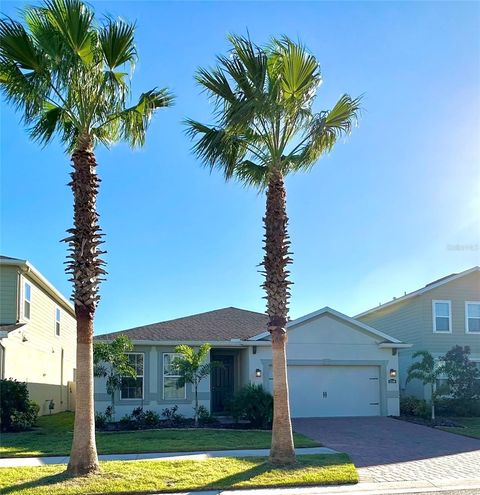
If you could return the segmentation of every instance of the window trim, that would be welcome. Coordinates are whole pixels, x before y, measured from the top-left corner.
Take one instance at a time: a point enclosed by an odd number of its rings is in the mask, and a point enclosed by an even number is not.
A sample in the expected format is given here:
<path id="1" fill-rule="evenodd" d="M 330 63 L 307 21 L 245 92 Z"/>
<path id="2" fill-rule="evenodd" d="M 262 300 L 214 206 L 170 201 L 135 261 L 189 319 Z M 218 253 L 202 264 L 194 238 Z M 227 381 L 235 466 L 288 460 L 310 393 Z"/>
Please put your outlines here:
<path id="1" fill-rule="evenodd" d="M 180 354 L 179 353 L 171 352 L 163 352 L 162 355 L 162 400 L 165 401 L 169 401 L 186 400 L 187 396 L 186 395 L 186 383 L 184 387 L 184 394 L 183 398 L 165 398 L 165 377 L 172 378 L 178 378 L 182 375 L 165 375 L 165 355 L 173 355 L 180 356 Z"/>
<path id="2" fill-rule="evenodd" d="M 480 330 L 479 332 L 471 331 L 469 330 L 468 321 L 469 320 L 468 313 L 468 305 L 473 304 L 475 304 L 480 305 L 480 301 L 465 301 L 465 331 L 467 334 L 480 335 Z M 480 319 L 480 317 L 474 317 L 472 318 L 479 319 Z"/>
<path id="3" fill-rule="evenodd" d="M 59 306 L 55 306 L 54 320 L 54 333 L 56 337 L 60 337 L 61 335 L 61 310 Z M 58 317 L 59 317 L 57 321 L 57 310 L 58 312 Z M 58 324 L 58 334 L 57 331 L 57 322 Z"/>
<path id="4" fill-rule="evenodd" d="M 444 334 L 451 334 L 452 332 L 452 312 L 451 301 L 449 300 L 432 300 L 432 311 L 433 329 L 433 333 Z M 435 307 L 436 303 L 444 303 L 448 304 L 449 312 L 449 330 L 447 331 L 436 330 L 436 321 L 437 315 L 436 317 Z"/>
<path id="5" fill-rule="evenodd" d="M 22 290 L 23 288 L 22 297 L 22 318 L 29 321 L 31 318 L 32 296 L 32 284 L 24 278 L 23 281 L 23 285 Z M 27 284 L 30 289 L 30 297 L 27 301 L 26 296 L 26 288 Z M 25 314 L 26 302 L 30 303 L 29 304 L 29 315 L 28 318 Z"/>
<path id="6" fill-rule="evenodd" d="M 122 395 L 122 387 L 120 387 L 120 400 L 125 401 L 143 401 L 145 397 L 144 390 L 145 392 L 145 353 L 143 352 L 127 352 L 124 354 L 129 355 L 142 355 L 143 363 L 143 373 L 144 374 L 140 375 L 137 374 L 137 378 L 141 377 L 142 379 L 142 395 L 141 397 L 133 398 L 124 398 Z M 132 378 L 130 377 L 121 377 L 124 378 Z"/>

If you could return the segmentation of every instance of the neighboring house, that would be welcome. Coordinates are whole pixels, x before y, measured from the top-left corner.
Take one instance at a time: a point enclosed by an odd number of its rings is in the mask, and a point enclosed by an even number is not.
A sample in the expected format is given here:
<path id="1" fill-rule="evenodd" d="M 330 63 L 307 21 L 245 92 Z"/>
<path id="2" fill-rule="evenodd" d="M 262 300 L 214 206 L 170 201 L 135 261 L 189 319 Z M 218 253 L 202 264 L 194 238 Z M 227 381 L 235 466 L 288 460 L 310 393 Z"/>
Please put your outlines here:
<path id="1" fill-rule="evenodd" d="M 265 330 L 268 318 L 263 314 L 234 308 L 226 308 L 191 316 L 98 336 L 96 340 L 111 340 L 120 335 L 127 335 L 134 342 L 134 349 L 129 355 L 139 374 L 136 379 L 126 378 L 114 401 L 118 418 L 139 406 L 160 412 L 167 407 L 178 405 L 181 414 L 192 415 L 193 400 L 191 387 L 176 388 L 177 377 L 171 367 L 175 346 L 181 343 L 196 346 L 208 341 L 212 346 L 209 359 L 222 362 L 224 367 L 214 369 L 212 375 L 201 383 L 199 391 L 200 403 L 213 413 L 221 415 L 227 412 L 225 407 L 228 400 L 237 390 L 250 383 L 261 384 L 268 390 L 272 389 L 272 358 L 270 336 Z M 398 366 L 397 349 L 409 346 L 398 340 L 329 308 L 325 308 L 289 323 L 287 348 L 291 411 L 292 417 L 364 416 L 397 415 L 399 411 Z M 104 379 L 96 378 L 95 405 L 97 411 L 104 411 L 111 401 L 106 392 Z"/>
<path id="2" fill-rule="evenodd" d="M 471 350 L 471 358 L 480 368 L 480 270 L 478 266 L 457 274 L 450 275 L 430 283 L 423 288 L 366 311 L 355 317 L 359 320 L 389 334 L 414 345 L 410 348 L 399 351 L 401 393 L 412 394 L 422 398 L 430 399 L 429 387 L 424 387 L 418 379 L 406 384 L 408 366 L 412 363 L 412 354 L 419 350 L 427 350 L 438 359 L 455 345 L 469 346 Z"/>
<path id="3" fill-rule="evenodd" d="M 35 269 L 28 261 L 4 256 L 0 256 L 0 377 L 16 379 L 27 383 L 31 399 L 40 404 L 40 414 L 48 414 L 50 410 L 49 406 L 53 400 L 54 412 L 74 409 L 74 377 L 76 358 L 76 321 L 73 307 L 68 300 Z"/>

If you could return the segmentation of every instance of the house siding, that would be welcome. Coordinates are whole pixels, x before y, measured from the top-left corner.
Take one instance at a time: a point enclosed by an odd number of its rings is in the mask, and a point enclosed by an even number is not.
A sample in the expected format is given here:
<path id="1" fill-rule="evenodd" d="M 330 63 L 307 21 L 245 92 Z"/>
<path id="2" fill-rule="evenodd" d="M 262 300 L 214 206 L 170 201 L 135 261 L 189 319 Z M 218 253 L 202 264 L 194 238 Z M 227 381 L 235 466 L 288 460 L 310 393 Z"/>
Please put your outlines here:
<path id="1" fill-rule="evenodd" d="M 7 324 L 15 324 L 17 321 L 17 290 L 18 268 L 13 266 L 0 266 L 0 324 L 4 325 Z"/>
<path id="2" fill-rule="evenodd" d="M 379 308 L 366 315 L 358 317 L 359 320 L 403 341 L 413 344 L 412 348 L 400 351 L 400 385 L 403 392 L 425 398 L 429 397 L 429 391 L 416 380 L 406 384 L 407 371 L 413 359 L 412 354 L 419 350 L 427 350 L 437 357 L 442 356 L 455 345 L 470 346 L 472 360 L 480 360 L 480 335 L 465 333 L 465 301 L 480 301 L 480 273 L 477 271 L 451 281 L 414 297 L 383 308 Z M 452 333 L 433 333 L 433 315 L 432 304 L 433 300 L 444 300 L 451 301 Z"/>
<path id="3" fill-rule="evenodd" d="M 73 409 L 73 400 L 70 383 L 74 381 L 74 372 L 76 360 L 76 321 L 72 313 L 73 309 L 67 309 L 54 299 L 30 278 L 27 274 L 23 274 L 20 279 L 20 322 L 26 324 L 19 329 L 11 333 L 1 341 L 5 349 L 5 362 L 4 374 L 5 378 L 13 378 L 27 383 L 31 399 L 40 405 L 40 414 L 49 414 L 48 404 L 50 400 L 54 400 L 55 408 L 53 412 L 57 412 Z M 29 319 L 23 318 L 23 285 L 25 281 L 31 285 L 31 310 Z M 60 310 L 60 319 L 61 323 L 60 336 L 55 335 L 55 311 L 58 306 Z"/>

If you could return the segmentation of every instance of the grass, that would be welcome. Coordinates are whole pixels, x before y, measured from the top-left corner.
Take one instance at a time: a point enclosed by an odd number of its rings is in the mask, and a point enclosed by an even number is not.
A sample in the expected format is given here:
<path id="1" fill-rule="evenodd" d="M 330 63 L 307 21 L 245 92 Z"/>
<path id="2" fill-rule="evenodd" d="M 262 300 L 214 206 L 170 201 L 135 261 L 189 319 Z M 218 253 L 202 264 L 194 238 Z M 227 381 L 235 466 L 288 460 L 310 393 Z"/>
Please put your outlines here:
<path id="1" fill-rule="evenodd" d="M 207 450 L 247 449 L 270 448 L 271 432 L 251 430 L 180 429 L 176 430 L 165 429 L 128 432 L 116 432 L 112 433 L 100 432 L 96 433 L 97 447 L 99 454 L 154 452 L 169 452 Z M 73 427 L 73 413 L 60 413 L 50 416 L 39 417 L 38 428 L 32 431 L 16 433 L 6 433 L 1 435 L 0 444 L 0 457 L 20 457 L 62 455 L 68 455 L 70 451 Z M 296 447 L 312 447 L 320 445 L 313 440 L 300 434 L 295 434 L 294 438 Z"/>
<path id="2" fill-rule="evenodd" d="M 454 422 L 458 423 L 464 426 L 463 428 L 459 427 L 440 427 L 444 430 L 450 432 L 455 433 L 466 436 L 480 439 L 480 417 L 476 417 L 460 418 L 454 417 L 456 418 L 451 418 Z"/>
<path id="3" fill-rule="evenodd" d="M 331 455 L 305 455 L 299 456 L 296 464 L 289 468 L 275 468 L 262 457 L 252 458 L 215 458 L 199 461 L 114 461 L 101 463 L 101 473 L 79 478 L 70 478 L 64 473 L 65 465 L 0 469 L 0 493 L 20 495 L 129 494 L 135 494 L 199 490 L 214 490 L 262 487 L 280 487 L 356 483 L 358 478 L 355 468 L 346 454 L 333 454 Z"/>

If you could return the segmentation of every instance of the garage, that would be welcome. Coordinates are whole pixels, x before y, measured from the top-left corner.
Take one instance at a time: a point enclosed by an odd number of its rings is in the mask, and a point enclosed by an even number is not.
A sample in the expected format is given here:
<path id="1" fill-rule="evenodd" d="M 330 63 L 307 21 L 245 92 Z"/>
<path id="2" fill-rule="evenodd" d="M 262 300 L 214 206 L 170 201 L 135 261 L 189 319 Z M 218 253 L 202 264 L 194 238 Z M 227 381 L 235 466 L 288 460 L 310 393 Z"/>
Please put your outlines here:
<path id="1" fill-rule="evenodd" d="M 327 307 L 287 323 L 288 339 L 286 349 L 289 388 L 290 410 L 291 418 L 326 417 L 362 417 L 399 415 L 398 350 L 407 348 L 411 346 L 331 308 Z M 271 348 L 260 346 L 253 351 L 249 359 L 250 372 L 254 383 L 262 383 L 267 390 L 273 393 L 273 377 Z M 256 336 L 255 341 L 271 339 L 267 332 Z"/>
<path id="2" fill-rule="evenodd" d="M 290 392 L 291 414 L 292 418 L 315 417 L 380 416 L 380 401 L 379 366 L 297 366 L 288 366 L 288 373 Z"/>

